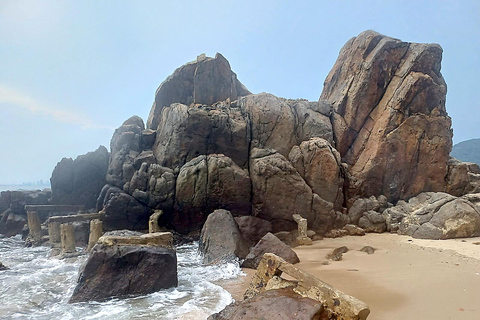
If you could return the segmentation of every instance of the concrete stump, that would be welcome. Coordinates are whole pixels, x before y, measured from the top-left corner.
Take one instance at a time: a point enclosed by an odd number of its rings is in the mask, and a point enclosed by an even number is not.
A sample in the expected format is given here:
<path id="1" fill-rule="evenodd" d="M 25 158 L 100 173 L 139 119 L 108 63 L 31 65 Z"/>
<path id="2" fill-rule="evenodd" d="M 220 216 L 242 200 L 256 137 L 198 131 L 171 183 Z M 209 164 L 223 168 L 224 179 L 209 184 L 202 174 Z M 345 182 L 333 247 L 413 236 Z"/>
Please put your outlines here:
<path id="1" fill-rule="evenodd" d="M 307 235 L 307 219 L 304 218 L 297 214 L 294 214 L 293 217 L 296 222 L 297 222 L 298 226 L 298 236 L 296 239 L 297 244 L 300 245 L 312 245 L 312 241 Z"/>
<path id="2" fill-rule="evenodd" d="M 40 244 L 41 242 L 42 234 L 41 229 L 41 225 L 39 217 L 36 211 L 27 211 L 27 222 L 29 230 L 29 235 L 32 239 L 35 244 Z"/>
<path id="3" fill-rule="evenodd" d="M 95 219 L 90 221 L 90 229 L 89 240 L 88 244 L 87 251 L 90 251 L 97 242 L 100 237 L 102 236 L 103 232 L 103 223 L 100 219 Z"/>
<path id="4" fill-rule="evenodd" d="M 161 231 L 159 225 L 158 226 L 158 221 L 159 217 L 163 214 L 163 211 L 161 210 L 157 210 L 150 216 L 149 221 L 149 233 L 154 233 L 159 232 Z"/>
<path id="5" fill-rule="evenodd" d="M 75 239 L 74 226 L 70 224 L 61 224 L 60 228 L 61 230 L 61 254 L 63 255 L 67 254 L 74 253 L 76 252 L 75 245 L 76 244 Z"/>

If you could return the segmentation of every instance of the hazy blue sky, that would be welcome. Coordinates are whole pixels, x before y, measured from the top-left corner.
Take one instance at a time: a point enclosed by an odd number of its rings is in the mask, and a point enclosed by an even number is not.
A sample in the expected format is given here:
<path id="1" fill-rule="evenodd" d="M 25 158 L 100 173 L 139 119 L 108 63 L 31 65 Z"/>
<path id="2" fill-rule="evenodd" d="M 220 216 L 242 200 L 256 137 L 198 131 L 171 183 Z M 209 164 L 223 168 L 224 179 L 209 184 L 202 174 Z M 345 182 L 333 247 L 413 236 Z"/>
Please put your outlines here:
<path id="1" fill-rule="evenodd" d="M 94 150 L 101 144 L 108 146 L 114 129 L 132 115 L 139 115 L 146 121 L 158 85 L 178 67 L 202 53 L 212 56 L 219 51 L 226 57 L 242 82 L 254 93 L 269 92 L 282 97 L 317 100 L 323 88 L 323 81 L 336 60 L 339 50 L 348 39 L 367 29 L 373 29 L 381 33 L 410 42 L 433 42 L 441 44 L 444 50 L 442 72 L 448 85 L 447 109 L 453 121 L 454 142 L 480 137 L 478 78 L 480 74 L 480 1 L 369 1 L 365 0 L 295 1 L 118 1 L 46 1 L 0 0 L 0 184 L 49 179 L 54 166 L 63 157 L 73 157 Z"/>

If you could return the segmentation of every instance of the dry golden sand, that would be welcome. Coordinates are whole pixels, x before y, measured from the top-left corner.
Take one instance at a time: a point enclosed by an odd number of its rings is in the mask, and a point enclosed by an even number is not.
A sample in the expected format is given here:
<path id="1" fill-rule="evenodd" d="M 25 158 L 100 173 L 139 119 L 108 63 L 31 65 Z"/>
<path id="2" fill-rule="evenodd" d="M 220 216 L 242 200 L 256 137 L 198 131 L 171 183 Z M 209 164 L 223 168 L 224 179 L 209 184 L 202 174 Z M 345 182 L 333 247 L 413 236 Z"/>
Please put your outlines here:
<path id="1" fill-rule="evenodd" d="M 391 320 L 400 319 L 405 320 L 428 319 L 443 320 L 449 319 L 462 320 L 480 320 L 480 238 L 448 240 L 422 240 L 386 233 L 384 234 L 370 234 L 360 237 L 347 237 L 317 241 L 311 246 L 304 246 L 295 248 L 301 262 L 296 266 L 341 290 L 367 303 L 372 311 L 368 320 Z M 242 276 L 237 280 L 222 284 L 236 300 L 240 300 L 254 272 L 246 268 L 247 276 Z M 321 263 L 327 260 L 325 256 L 334 249 L 341 246 L 347 246 L 350 251 L 344 254 L 342 261 L 330 261 L 329 266 Z M 377 249 L 373 255 L 358 251 L 366 244 Z"/>

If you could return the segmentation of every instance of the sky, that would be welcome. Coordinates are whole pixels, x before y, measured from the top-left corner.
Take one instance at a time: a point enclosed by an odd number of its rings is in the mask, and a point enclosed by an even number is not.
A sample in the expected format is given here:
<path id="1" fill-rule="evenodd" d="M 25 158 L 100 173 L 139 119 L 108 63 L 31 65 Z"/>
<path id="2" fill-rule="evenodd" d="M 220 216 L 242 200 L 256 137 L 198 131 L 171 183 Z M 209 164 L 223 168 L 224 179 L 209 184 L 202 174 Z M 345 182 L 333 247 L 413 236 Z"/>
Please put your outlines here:
<path id="1" fill-rule="evenodd" d="M 64 157 L 74 158 L 104 145 L 108 148 L 113 131 L 132 115 L 139 115 L 146 122 L 158 85 L 176 69 L 203 52 L 212 57 L 218 51 L 227 58 L 240 81 L 253 93 L 266 92 L 286 98 L 303 98 L 316 101 L 320 96 L 325 78 L 335 62 L 341 48 L 347 40 L 368 29 L 409 42 L 439 43 L 443 48 L 442 73 L 448 85 L 447 110 L 453 121 L 454 143 L 480 137 L 480 100 L 477 96 L 480 71 L 480 1 L 359 0 L 311 1 L 226 1 L 161 1 L 85 0 L 79 1 L 25 0 L 0 0 L 0 185 L 49 179 L 56 164 Z"/>

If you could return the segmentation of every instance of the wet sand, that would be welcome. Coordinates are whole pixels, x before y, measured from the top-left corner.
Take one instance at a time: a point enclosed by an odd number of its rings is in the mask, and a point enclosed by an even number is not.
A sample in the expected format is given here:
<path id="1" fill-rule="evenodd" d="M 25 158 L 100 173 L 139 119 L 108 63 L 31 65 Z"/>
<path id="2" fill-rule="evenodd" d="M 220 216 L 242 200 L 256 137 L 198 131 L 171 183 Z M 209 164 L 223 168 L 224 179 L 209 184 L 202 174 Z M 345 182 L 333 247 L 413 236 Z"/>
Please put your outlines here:
<path id="1" fill-rule="evenodd" d="M 448 319 L 463 320 L 480 320 L 480 238 L 445 240 L 422 240 L 391 234 L 368 234 L 362 237 L 347 237 L 315 241 L 312 246 L 304 246 L 295 248 L 301 262 L 296 266 L 341 290 L 367 303 L 372 311 L 368 320 L 426 319 L 444 320 Z M 254 271 L 245 268 L 246 275 L 237 280 L 222 284 L 236 300 L 240 301 Z M 330 265 L 323 265 L 326 255 L 339 246 L 347 246 L 350 250 L 343 255 L 343 261 L 330 261 Z M 377 249 L 372 256 L 358 250 L 367 245 Z"/>

